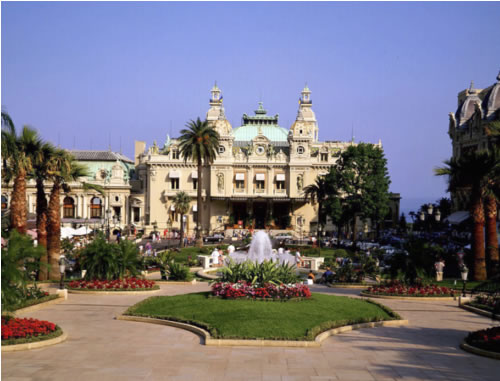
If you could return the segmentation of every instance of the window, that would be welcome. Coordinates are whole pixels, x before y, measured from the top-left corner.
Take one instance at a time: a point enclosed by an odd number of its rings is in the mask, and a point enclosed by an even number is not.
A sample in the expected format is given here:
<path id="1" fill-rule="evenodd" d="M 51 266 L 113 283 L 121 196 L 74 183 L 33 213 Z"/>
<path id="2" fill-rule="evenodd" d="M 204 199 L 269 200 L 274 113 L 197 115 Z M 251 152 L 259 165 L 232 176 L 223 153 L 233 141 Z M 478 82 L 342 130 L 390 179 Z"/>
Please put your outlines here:
<path id="1" fill-rule="evenodd" d="M 320 159 L 323 163 L 324 162 L 328 161 L 328 153 L 321 153 L 320 155 Z"/>
<path id="2" fill-rule="evenodd" d="M 91 206 L 90 204 L 91 214 L 91 218 L 101 218 L 102 216 L 102 201 L 101 199 L 97 197 L 93 197 L 91 200 Z"/>
<path id="3" fill-rule="evenodd" d="M 299 131 L 300 136 L 301 135 L 303 134 L 303 130 L 301 128 Z"/>
<path id="4" fill-rule="evenodd" d="M 276 188 L 279 190 L 284 190 L 285 188 L 285 181 L 277 181 L 276 184 Z"/>
<path id="5" fill-rule="evenodd" d="M 7 209 L 8 205 L 8 201 L 7 197 L 2 195 L 1 198 L 1 210 L 3 211 Z"/>
<path id="6" fill-rule="evenodd" d="M 179 159 L 179 151 L 177 150 L 172 150 L 172 159 Z"/>
<path id="7" fill-rule="evenodd" d="M 192 179 L 193 183 L 193 190 L 197 190 L 198 179 Z"/>
<path id="8" fill-rule="evenodd" d="M 244 181 L 245 180 L 236 180 L 236 189 L 243 190 L 245 186 Z"/>
<path id="9" fill-rule="evenodd" d="M 69 197 L 65 197 L 63 201 L 63 218 L 74 218 L 75 209 L 74 202 L 73 198 Z"/>
<path id="10" fill-rule="evenodd" d="M 260 190 L 263 190 L 265 187 L 265 181 L 261 180 L 257 180 L 256 183 L 256 188 Z"/>
<path id="11" fill-rule="evenodd" d="M 171 189 L 174 190 L 178 190 L 179 188 L 179 178 L 171 178 Z"/>
<path id="12" fill-rule="evenodd" d="M 265 174 L 263 173 L 257 173 L 256 176 L 256 189 L 260 190 L 264 190 L 265 188 Z"/>
<path id="13" fill-rule="evenodd" d="M 306 151 L 305 150 L 303 146 L 298 146 L 297 148 L 297 152 L 298 154 L 302 154 Z"/>
<path id="14" fill-rule="evenodd" d="M 225 147 L 222 145 L 221 144 L 218 148 L 218 150 L 219 154 L 223 154 L 225 151 Z"/>

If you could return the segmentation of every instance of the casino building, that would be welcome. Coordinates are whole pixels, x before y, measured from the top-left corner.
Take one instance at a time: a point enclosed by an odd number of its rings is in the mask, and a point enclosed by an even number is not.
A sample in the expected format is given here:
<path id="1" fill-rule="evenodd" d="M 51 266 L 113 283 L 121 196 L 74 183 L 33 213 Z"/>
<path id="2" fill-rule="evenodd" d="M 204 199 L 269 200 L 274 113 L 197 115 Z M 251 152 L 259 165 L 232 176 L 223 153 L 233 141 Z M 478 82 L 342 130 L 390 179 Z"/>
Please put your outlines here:
<path id="1" fill-rule="evenodd" d="M 233 128 L 226 117 L 221 90 L 216 85 L 212 88 L 206 120 L 219 132 L 220 140 L 217 158 L 211 166 L 203 169 L 202 205 L 197 205 L 196 199 L 198 182 L 196 165 L 189 161 L 185 163 L 179 152 L 178 140 L 169 138 L 161 148 L 156 142 L 148 148 L 145 142 L 135 141 L 135 167 L 137 180 L 132 182 L 131 205 L 139 205 L 140 221 L 147 227 L 156 226 L 159 230 L 180 228 L 180 217 L 173 204 L 173 197 L 181 190 L 192 196 L 191 207 L 183 222 L 189 234 L 194 232 L 197 211 L 203 210 L 202 230 L 206 233 L 230 229 L 252 227 L 256 229 L 270 228 L 277 230 L 285 229 L 292 230 L 296 236 L 316 232 L 318 227 L 317 214 L 318 205 L 307 202 L 304 197 L 304 187 L 313 183 L 318 175 L 326 174 L 341 152 L 355 142 L 319 141 L 319 130 L 311 97 L 311 92 L 307 86 L 302 90 L 296 119 L 289 129 L 280 126 L 278 114 L 269 115 L 261 101 L 253 115 L 243 114 L 241 126 Z M 397 220 L 399 213 L 399 195 L 395 194 L 391 206 L 392 216 Z M 333 230 L 332 224 L 327 224 L 325 230 Z"/>

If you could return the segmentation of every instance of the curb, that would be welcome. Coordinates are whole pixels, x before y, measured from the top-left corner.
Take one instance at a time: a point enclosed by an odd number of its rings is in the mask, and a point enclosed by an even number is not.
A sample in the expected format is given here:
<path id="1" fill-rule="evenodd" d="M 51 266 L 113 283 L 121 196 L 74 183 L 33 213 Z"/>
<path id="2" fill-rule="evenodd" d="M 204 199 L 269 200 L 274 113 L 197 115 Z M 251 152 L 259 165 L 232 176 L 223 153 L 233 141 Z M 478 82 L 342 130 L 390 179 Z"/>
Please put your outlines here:
<path id="1" fill-rule="evenodd" d="M 496 352 L 493 352 L 482 349 L 472 346 L 468 344 L 464 341 L 460 344 L 460 348 L 467 352 L 482 356 L 500 360 L 500 353 Z"/>
<path id="2" fill-rule="evenodd" d="M 157 284 L 164 284 L 183 285 L 194 285 L 197 283 L 196 279 L 194 279 L 191 281 L 171 281 L 159 280 L 151 279 Z"/>
<path id="3" fill-rule="evenodd" d="M 452 301 L 457 299 L 454 297 L 408 297 L 377 295 L 369 294 L 361 291 L 360 296 L 372 298 L 389 299 L 399 300 L 426 301 Z"/>
<path id="4" fill-rule="evenodd" d="M 160 291 L 160 289 L 155 290 L 135 291 L 92 291 L 74 290 L 68 289 L 68 293 L 75 294 L 89 294 L 110 295 L 135 295 L 146 294 L 155 293 Z"/>
<path id="5" fill-rule="evenodd" d="M 321 342 L 333 335 L 363 328 L 382 327 L 397 327 L 410 324 L 408 320 L 392 320 L 364 323 L 357 324 L 339 327 L 328 330 L 317 335 L 314 341 L 269 340 L 231 339 L 212 339 L 210 333 L 203 329 L 196 326 L 185 323 L 162 319 L 133 316 L 121 315 L 116 318 L 118 320 L 131 321 L 170 326 L 187 330 L 196 334 L 202 338 L 206 346 L 245 346 L 268 347 L 305 347 L 303 348 L 321 347 Z"/>
<path id="6" fill-rule="evenodd" d="M 50 300 L 46 302 L 40 303 L 27 307 L 19 309 L 14 311 L 14 315 L 23 314 L 39 310 L 51 305 L 57 304 L 62 302 L 65 301 L 65 297 L 59 297 L 56 299 Z"/>
<path id="7" fill-rule="evenodd" d="M 36 342 L 30 343 L 19 344 L 11 345 L 6 345 L 2 346 L 1 353 L 8 352 L 23 351 L 25 350 L 38 349 L 54 345 L 63 342 L 67 339 L 68 336 L 64 331 L 61 335 L 55 338 Z"/>
<path id="8" fill-rule="evenodd" d="M 466 304 L 460 304 L 459 307 L 470 312 L 487 317 L 488 317 L 495 320 L 500 320 L 500 315 L 495 315 L 492 313 L 488 311 L 483 310 L 476 307 L 470 306 Z"/>
<path id="9" fill-rule="evenodd" d="M 201 278 L 202 278 L 210 280 L 215 280 L 220 278 L 216 276 L 208 274 L 202 269 L 195 273 Z"/>
<path id="10" fill-rule="evenodd" d="M 329 284 L 331 285 L 327 285 L 327 287 L 332 288 L 338 288 L 355 289 L 366 289 L 371 286 L 369 285 L 339 285 Z"/>

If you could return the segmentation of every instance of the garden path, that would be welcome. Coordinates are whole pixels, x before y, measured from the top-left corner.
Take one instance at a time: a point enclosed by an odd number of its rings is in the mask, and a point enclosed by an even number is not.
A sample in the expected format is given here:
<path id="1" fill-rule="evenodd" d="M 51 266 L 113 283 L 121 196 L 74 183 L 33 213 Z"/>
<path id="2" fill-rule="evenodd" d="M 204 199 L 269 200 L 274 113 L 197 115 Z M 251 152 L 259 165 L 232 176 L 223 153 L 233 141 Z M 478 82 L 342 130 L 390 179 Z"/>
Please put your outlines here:
<path id="1" fill-rule="evenodd" d="M 63 381 L 96 380 L 102 381 L 115 380 L 218 380 L 277 380 L 281 381 L 318 380 L 472 380 L 497 381 L 500 373 L 500 361 L 476 356 L 462 351 L 457 347 L 467 332 L 492 326 L 491 320 L 457 308 L 456 302 L 439 302 L 379 300 L 410 320 L 410 326 L 363 329 L 331 337 L 324 341 L 321 348 L 285 348 L 209 347 L 201 345 L 198 336 L 186 331 L 170 327 L 114 320 L 123 310 L 148 296 L 142 295 L 90 295 L 70 294 L 68 301 L 28 314 L 32 317 L 56 322 L 70 335 L 66 342 L 52 347 L 22 352 L 2 354 L 2 379 L 14 381 L 42 380 Z M 209 290 L 206 282 L 190 286 L 162 285 L 159 295 L 170 295 Z M 321 286 L 313 286 L 313 291 L 339 295 L 356 296 L 360 290 L 332 289 Z"/>

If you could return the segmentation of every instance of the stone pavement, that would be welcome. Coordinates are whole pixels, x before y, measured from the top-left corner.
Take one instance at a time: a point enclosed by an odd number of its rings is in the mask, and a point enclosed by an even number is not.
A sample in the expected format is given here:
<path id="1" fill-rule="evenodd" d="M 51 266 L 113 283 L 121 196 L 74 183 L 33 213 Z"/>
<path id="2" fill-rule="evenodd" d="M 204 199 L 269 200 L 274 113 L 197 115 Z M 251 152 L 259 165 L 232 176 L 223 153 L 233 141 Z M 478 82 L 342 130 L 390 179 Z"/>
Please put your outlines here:
<path id="1" fill-rule="evenodd" d="M 410 326 L 363 329 L 331 337 L 324 341 L 321 348 L 296 348 L 206 347 L 195 334 L 171 327 L 113 320 L 128 307 L 146 297 L 142 295 L 70 295 L 67 301 L 30 314 L 31 317 L 57 322 L 68 334 L 68 341 L 55 346 L 35 350 L 2 354 L 2 381 L 40 380 L 63 381 L 96 380 L 102 381 L 155 380 L 277 380 L 281 381 L 318 380 L 463 380 L 499 381 L 500 377 L 500 361 L 481 357 L 464 352 L 457 347 L 468 331 L 494 326 L 489 319 L 458 309 L 455 302 L 439 302 L 379 300 L 410 320 Z M 170 295 L 208 290 L 206 282 L 194 286 L 162 285 L 160 295 Z M 330 289 L 321 286 L 313 286 L 313 291 L 340 295 L 355 296 L 360 290 Z"/>

